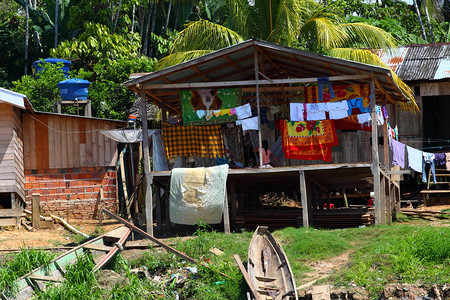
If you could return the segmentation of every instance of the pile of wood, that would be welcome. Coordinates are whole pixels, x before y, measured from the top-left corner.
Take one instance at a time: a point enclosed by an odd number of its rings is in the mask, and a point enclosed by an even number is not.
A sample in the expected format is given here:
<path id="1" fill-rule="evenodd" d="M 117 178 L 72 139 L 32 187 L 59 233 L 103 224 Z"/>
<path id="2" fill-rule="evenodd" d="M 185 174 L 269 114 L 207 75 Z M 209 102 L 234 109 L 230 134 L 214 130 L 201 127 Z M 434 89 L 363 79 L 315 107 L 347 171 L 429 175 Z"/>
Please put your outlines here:
<path id="1" fill-rule="evenodd" d="M 370 225 L 374 223 L 374 215 L 365 209 L 334 209 L 330 210 L 313 211 L 313 226 L 317 228 L 326 228 L 330 229 L 335 228 L 343 228 L 356 227 L 364 225 Z"/>
<path id="2" fill-rule="evenodd" d="M 423 210 L 416 209 L 410 208 L 404 208 L 400 211 L 404 214 L 408 216 L 415 216 L 423 218 L 436 217 L 441 217 L 444 215 L 450 215 L 450 212 L 441 211 Z"/>

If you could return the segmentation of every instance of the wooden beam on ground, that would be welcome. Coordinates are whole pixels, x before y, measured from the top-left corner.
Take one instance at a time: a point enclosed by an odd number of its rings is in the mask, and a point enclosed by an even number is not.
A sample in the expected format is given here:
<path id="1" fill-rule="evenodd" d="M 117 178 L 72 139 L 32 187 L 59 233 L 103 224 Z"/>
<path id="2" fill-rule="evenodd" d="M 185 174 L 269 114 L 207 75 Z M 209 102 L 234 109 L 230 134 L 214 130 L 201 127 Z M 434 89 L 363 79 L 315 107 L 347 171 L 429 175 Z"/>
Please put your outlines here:
<path id="1" fill-rule="evenodd" d="M 250 278 L 247 271 L 243 265 L 241 260 L 238 254 L 235 254 L 234 257 L 237 264 L 243 276 L 253 295 L 256 300 L 261 300 L 261 297 L 259 293 L 257 292 L 255 287 L 254 287 Z"/>
<path id="2" fill-rule="evenodd" d="M 72 226 L 67 222 L 61 218 L 57 216 L 53 215 L 50 215 L 51 218 L 59 222 L 65 227 L 71 231 L 77 234 L 84 236 L 86 238 L 90 238 L 90 236 L 78 230 Z"/>

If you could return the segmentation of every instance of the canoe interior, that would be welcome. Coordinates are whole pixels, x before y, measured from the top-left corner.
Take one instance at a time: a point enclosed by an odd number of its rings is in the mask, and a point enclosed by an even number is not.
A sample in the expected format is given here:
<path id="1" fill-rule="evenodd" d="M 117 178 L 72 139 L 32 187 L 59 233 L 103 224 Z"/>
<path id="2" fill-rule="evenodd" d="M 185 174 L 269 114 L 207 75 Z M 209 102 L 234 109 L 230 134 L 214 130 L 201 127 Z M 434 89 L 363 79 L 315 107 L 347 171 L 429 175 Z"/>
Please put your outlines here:
<path id="1" fill-rule="evenodd" d="M 248 273 L 253 286 L 263 299 L 270 297 L 273 299 L 297 299 L 297 295 L 296 291 L 295 282 L 289 263 L 283 250 L 280 245 L 276 242 L 271 234 L 267 231 L 267 227 L 260 227 L 259 226 L 255 232 L 250 244 L 248 254 Z"/>

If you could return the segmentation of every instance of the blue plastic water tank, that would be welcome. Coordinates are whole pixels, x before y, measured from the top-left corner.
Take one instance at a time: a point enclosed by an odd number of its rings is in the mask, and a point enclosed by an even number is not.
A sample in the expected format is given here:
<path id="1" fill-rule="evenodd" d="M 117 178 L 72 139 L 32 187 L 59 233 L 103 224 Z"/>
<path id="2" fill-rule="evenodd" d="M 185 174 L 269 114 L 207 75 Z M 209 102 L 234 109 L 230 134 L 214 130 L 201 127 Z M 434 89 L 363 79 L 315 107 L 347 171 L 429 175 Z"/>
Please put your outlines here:
<path id="1" fill-rule="evenodd" d="M 58 83 L 58 87 L 60 91 L 61 98 L 64 100 L 87 100 L 88 92 L 88 88 L 91 83 L 89 81 L 81 79 L 75 79 L 77 78 L 73 79 L 69 79 L 62 81 Z"/>
<path id="2" fill-rule="evenodd" d="M 32 66 L 36 74 L 40 72 L 44 68 L 39 64 L 43 64 L 41 63 L 45 62 L 53 64 L 57 64 L 59 62 L 63 63 L 65 65 L 61 68 L 64 72 L 65 77 L 68 78 L 69 68 L 70 70 L 71 61 L 66 60 L 62 59 L 54 58 L 47 58 L 45 59 L 44 59 L 33 62 Z"/>

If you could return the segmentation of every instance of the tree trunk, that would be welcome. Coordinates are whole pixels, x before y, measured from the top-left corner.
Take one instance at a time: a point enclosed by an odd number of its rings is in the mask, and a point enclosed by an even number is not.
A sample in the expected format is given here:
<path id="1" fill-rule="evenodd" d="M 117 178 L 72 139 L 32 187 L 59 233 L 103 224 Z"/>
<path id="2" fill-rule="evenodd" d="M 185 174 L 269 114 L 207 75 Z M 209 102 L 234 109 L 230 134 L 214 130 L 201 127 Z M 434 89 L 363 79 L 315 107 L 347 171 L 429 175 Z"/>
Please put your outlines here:
<path id="1" fill-rule="evenodd" d="M 55 25 L 54 42 L 54 48 L 56 48 L 58 44 L 58 34 L 59 16 L 59 0 L 55 0 Z"/>
<path id="2" fill-rule="evenodd" d="M 147 21 L 147 26 L 146 26 L 144 39 L 143 52 L 144 55 L 148 55 L 148 46 L 149 34 L 151 22 L 151 18 L 153 11 L 153 7 L 156 5 L 152 3 L 153 4 L 150 4 Z"/>
<path id="3" fill-rule="evenodd" d="M 156 3 L 153 8 L 153 13 L 154 17 L 152 21 L 151 31 L 149 32 L 154 32 L 156 23 L 157 6 Z M 148 52 L 148 56 L 151 57 L 153 53 L 153 48 L 150 48 Z"/>
<path id="4" fill-rule="evenodd" d="M 167 14 L 165 22 L 164 28 L 162 33 L 165 34 L 167 32 L 168 28 L 168 27 L 170 16 L 172 5 L 172 0 L 169 0 L 168 11 L 167 9 Z"/>
<path id="5" fill-rule="evenodd" d="M 121 7 L 122 1 L 123 0 L 120 0 L 119 3 L 117 13 L 114 24 L 114 28 L 113 32 L 117 31 L 116 30 L 117 25 L 120 14 Z"/>
<path id="6" fill-rule="evenodd" d="M 433 44 L 434 42 L 435 44 L 435 40 L 433 31 L 432 26 L 431 24 L 429 15 L 428 10 L 426 3 L 424 3 L 424 7 L 427 20 L 428 25 L 431 38 Z"/>
<path id="7" fill-rule="evenodd" d="M 176 7 L 179 9 L 176 9 L 176 13 L 175 18 L 173 29 L 176 30 L 177 28 L 179 17 L 179 15 L 180 7 Z M 179 3 L 177 3 L 181 6 L 183 4 Z"/>
<path id="8" fill-rule="evenodd" d="M 25 51 L 24 58 L 25 62 L 24 71 L 24 75 L 28 75 L 28 60 L 29 42 L 29 7 L 28 5 L 29 1 L 27 0 L 25 0 L 25 11 L 26 23 L 25 42 Z"/>
<path id="9" fill-rule="evenodd" d="M 420 14 L 419 8 L 417 4 L 417 0 L 414 0 L 414 5 L 418 18 L 419 23 L 421 28 L 423 37 L 426 42 L 427 40 L 427 38 L 424 27 Z"/>
<path id="10" fill-rule="evenodd" d="M 132 13 L 132 21 L 131 32 L 134 33 L 134 28 L 135 16 L 135 12 L 136 8 L 135 4 L 133 4 Z"/>

